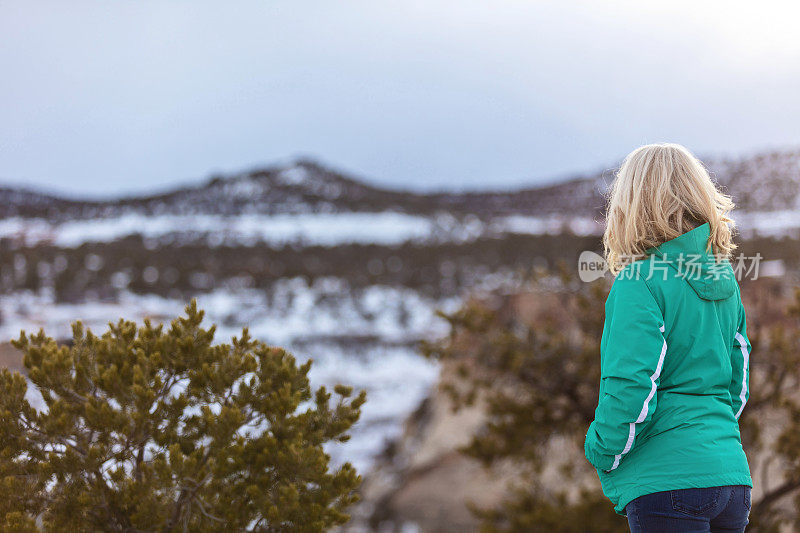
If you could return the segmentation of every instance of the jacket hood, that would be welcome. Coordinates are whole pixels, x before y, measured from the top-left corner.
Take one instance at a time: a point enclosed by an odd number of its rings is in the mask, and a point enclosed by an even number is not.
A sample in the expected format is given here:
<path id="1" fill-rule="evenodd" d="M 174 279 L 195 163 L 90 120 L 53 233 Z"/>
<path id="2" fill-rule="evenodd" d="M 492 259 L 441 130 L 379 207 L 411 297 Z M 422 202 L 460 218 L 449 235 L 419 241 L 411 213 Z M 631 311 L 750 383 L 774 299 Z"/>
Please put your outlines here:
<path id="1" fill-rule="evenodd" d="M 727 299 L 736 292 L 736 282 L 734 274 L 729 262 L 725 260 L 717 263 L 713 253 L 706 250 L 710 234 L 710 223 L 704 223 L 696 228 L 658 246 L 647 250 L 648 254 L 654 256 L 653 260 L 666 262 L 677 271 L 679 276 L 683 278 L 702 299 L 709 300 L 720 300 Z"/>

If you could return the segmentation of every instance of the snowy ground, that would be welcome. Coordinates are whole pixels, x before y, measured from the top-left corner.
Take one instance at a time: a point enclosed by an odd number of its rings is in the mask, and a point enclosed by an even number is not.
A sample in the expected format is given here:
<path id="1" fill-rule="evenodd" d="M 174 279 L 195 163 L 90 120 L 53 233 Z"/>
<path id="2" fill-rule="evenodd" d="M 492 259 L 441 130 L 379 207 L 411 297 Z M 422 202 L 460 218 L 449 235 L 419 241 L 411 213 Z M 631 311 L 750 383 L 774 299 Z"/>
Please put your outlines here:
<path id="1" fill-rule="evenodd" d="M 207 323 L 217 323 L 217 338 L 221 343 L 240 333 L 243 326 L 247 326 L 253 336 L 271 344 L 287 347 L 299 360 L 314 359 L 310 377 L 315 385 L 347 384 L 367 391 L 368 401 L 350 442 L 329 448 L 336 461 L 350 460 L 362 472 L 367 470 L 374 456 L 382 451 L 387 441 L 399 435 L 403 421 L 427 394 L 438 373 L 437 366 L 416 353 L 410 341 L 442 335 L 447 326 L 433 314 L 436 309 L 453 310 L 458 300 L 437 301 L 426 299 L 411 290 L 380 286 L 352 292 L 342 280 L 322 279 L 310 286 L 298 278 L 279 281 L 270 293 L 246 290 L 232 292 L 219 290 L 198 297 L 199 307 L 205 310 Z M 17 293 L 0 296 L 0 341 L 18 338 L 21 328 L 31 333 L 42 327 L 49 336 L 64 338 L 71 336 L 70 323 L 79 318 L 96 333 L 104 332 L 108 323 L 122 317 L 140 322 L 146 317 L 164 322 L 181 314 L 185 303 L 156 296 L 125 293 L 115 302 L 56 303 L 48 294 Z"/>
<path id="2" fill-rule="evenodd" d="M 310 244 L 334 245 L 344 243 L 363 243 L 392 244 L 426 237 L 433 232 L 432 222 L 427 218 L 391 212 L 372 213 L 248 215 L 229 216 L 209 215 L 150 215 L 133 213 L 119 217 L 69 221 L 57 224 L 41 219 L 8 218 L 0 221 L 0 237 L 23 237 L 27 246 L 46 241 L 63 247 L 76 247 L 86 242 L 111 242 L 129 235 L 141 234 L 145 239 L 174 234 L 195 234 L 204 236 L 211 245 L 232 242 L 245 245 L 261 242 L 277 245 L 295 242 Z"/>
<path id="3" fill-rule="evenodd" d="M 427 217 L 396 212 L 378 212 L 374 213 L 327 213 L 266 215 L 252 214 L 232 216 L 210 215 L 161 215 L 151 216 L 135 213 L 117 217 L 67 221 L 60 223 L 53 223 L 43 219 L 30 219 L 15 217 L 0 220 L 0 238 L 13 238 L 27 246 L 49 243 L 62 247 L 76 247 L 88 242 L 111 242 L 130 235 L 140 235 L 147 240 L 168 236 L 178 236 L 180 241 L 203 242 L 213 247 L 223 244 L 236 245 L 252 245 L 262 242 L 274 246 L 293 244 L 332 246 L 351 243 L 394 245 L 410 241 L 464 242 L 489 234 L 521 233 L 526 234 L 555 234 L 568 230 L 578 235 L 598 234 L 603 230 L 598 223 L 589 218 L 556 216 L 538 217 L 516 215 L 501 217 L 485 222 L 475 217 L 457 219 L 445 213 L 432 217 Z"/>
<path id="4" fill-rule="evenodd" d="M 742 235 L 747 238 L 755 237 L 759 236 L 764 237 L 778 237 L 787 236 L 795 238 L 800 237 L 800 211 L 796 210 L 779 210 L 781 211 L 759 212 L 736 212 L 732 215 Z"/>

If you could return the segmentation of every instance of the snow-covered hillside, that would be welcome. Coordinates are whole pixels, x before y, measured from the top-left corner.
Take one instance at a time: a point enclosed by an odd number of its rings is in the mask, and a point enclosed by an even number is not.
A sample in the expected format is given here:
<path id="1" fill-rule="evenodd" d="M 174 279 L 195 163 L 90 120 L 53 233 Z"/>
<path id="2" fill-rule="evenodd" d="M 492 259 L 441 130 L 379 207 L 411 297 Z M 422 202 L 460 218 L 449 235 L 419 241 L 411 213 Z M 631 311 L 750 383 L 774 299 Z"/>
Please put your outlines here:
<path id="1" fill-rule="evenodd" d="M 134 231 L 147 235 L 181 232 L 200 234 L 220 233 L 244 240 L 258 238 L 271 242 L 295 239 L 307 232 L 310 243 L 355 242 L 387 238 L 380 228 L 397 227 L 398 235 L 392 241 L 429 235 L 442 225 L 445 233 L 454 225 L 482 223 L 481 232 L 490 226 L 502 226 L 508 217 L 524 217 L 537 222 L 531 228 L 554 218 L 567 227 L 574 218 L 591 221 L 601 220 L 605 192 L 613 177 L 613 168 L 544 186 L 523 188 L 515 190 L 425 194 L 379 187 L 308 160 L 301 160 L 292 164 L 248 171 L 228 176 L 216 176 L 199 185 L 180 187 L 162 193 L 103 200 L 71 198 L 16 188 L 0 188 L 0 238 L 27 233 L 57 243 L 77 244 L 80 240 L 117 238 Z M 743 212 L 761 213 L 797 209 L 800 205 L 800 149 L 764 153 L 738 158 L 709 158 L 707 165 L 713 176 L 734 198 Z M 375 226 L 360 237 L 353 227 Z M 325 228 L 338 237 L 328 238 L 315 228 Z M 487 184 L 491 190 L 491 176 L 487 176 Z"/>

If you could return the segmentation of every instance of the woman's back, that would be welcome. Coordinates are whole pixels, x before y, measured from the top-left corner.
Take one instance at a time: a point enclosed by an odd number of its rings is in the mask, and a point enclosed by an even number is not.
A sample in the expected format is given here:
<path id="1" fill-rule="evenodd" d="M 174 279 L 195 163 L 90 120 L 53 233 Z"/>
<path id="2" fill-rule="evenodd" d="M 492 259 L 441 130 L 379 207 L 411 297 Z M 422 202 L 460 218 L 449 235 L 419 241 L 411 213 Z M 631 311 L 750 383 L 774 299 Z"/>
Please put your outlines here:
<path id="1" fill-rule="evenodd" d="M 726 211 L 734 205 L 715 189 L 704 169 L 681 147 L 673 145 L 652 145 L 632 152 L 615 180 L 604 241 L 610 266 L 617 275 L 606 302 L 606 314 L 601 346 L 601 379 L 598 405 L 585 439 L 586 457 L 597 469 L 603 489 L 619 514 L 626 514 L 626 505 L 643 496 L 674 495 L 670 510 L 685 489 L 753 487 L 748 462 L 741 444 L 738 420 L 749 396 L 749 343 L 739 289 L 728 257 L 733 247 Z"/>
<path id="2" fill-rule="evenodd" d="M 748 464 L 741 445 L 737 418 L 749 393 L 747 386 L 749 343 L 742 348 L 737 337 L 747 338 L 738 286 L 729 262 L 718 263 L 704 249 L 709 227 L 705 224 L 659 247 L 646 259 L 630 264 L 617 276 L 606 303 L 606 323 L 601 344 L 601 373 L 600 402 L 586 441 L 587 456 L 598 468 L 603 489 L 621 515 L 627 502 L 642 495 L 670 489 L 724 485 L 752 485 Z"/>

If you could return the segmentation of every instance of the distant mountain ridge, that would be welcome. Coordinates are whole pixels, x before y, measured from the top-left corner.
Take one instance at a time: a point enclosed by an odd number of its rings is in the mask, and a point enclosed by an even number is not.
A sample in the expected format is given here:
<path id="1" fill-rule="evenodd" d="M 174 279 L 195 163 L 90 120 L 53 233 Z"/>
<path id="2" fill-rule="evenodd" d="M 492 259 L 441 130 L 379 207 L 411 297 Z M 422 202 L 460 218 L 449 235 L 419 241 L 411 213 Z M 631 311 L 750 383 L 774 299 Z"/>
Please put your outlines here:
<path id="1" fill-rule="evenodd" d="M 130 196 L 107 200 L 71 199 L 19 187 L 0 187 L 0 218 L 20 217 L 45 219 L 53 222 L 114 217 L 134 213 L 145 216 L 207 214 L 211 215 L 345 213 L 361 213 L 391 211 L 424 216 L 445 212 L 455 216 L 472 215 L 484 218 L 511 215 L 539 216 L 562 215 L 581 217 L 596 217 L 602 213 L 605 190 L 613 178 L 612 171 L 598 172 L 548 185 L 496 191 L 445 192 L 421 193 L 381 187 L 369 184 L 310 160 L 303 159 L 289 165 L 269 167 L 222 177 L 214 177 L 199 185 L 178 187 L 170 191 L 150 195 Z M 800 148 L 789 150 L 767 152 L 740 158 L 707 159 L 706 163 L 713 176 L 735 199 L 739 208 L 748 211 L 771 211 L 793 209 L 800 205 Z"/>
<path id="2" fill-rule="evenodd" d="M 552 185 L 504 191 L 487 191 L 422 193 L 381 187 L 369 184 L 304 158 L 286 166 L 275 166 L 232 175 L 214 177 L 199 185 L 181 187 L 158 194 L 122 197 L 108 200 L 81 200 L 15 187 L 0 187 L 0 217 L 42 218 L 54 221 L 113 217 L 133 212 L 144 215 L 164 215 L 211 214 L 215 215 L 331 213 L 395 211 L 410 214 L 428 216 L 441 212 L 449 212 L 458 215 L 472 214 L 482 217 L 516 214 L 534 215 L 558 212 L 560 202 L 552 202 L 568 197 L 581 204 L 583 214 L 593 213 L 602 207 L 602 199 L 595 178 L 579 178 Z"/>

